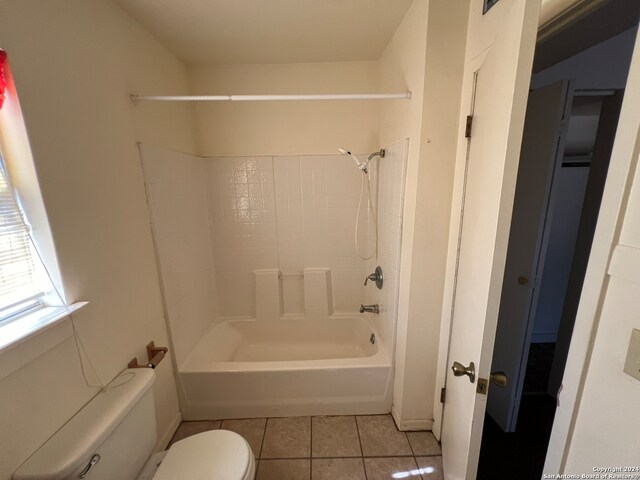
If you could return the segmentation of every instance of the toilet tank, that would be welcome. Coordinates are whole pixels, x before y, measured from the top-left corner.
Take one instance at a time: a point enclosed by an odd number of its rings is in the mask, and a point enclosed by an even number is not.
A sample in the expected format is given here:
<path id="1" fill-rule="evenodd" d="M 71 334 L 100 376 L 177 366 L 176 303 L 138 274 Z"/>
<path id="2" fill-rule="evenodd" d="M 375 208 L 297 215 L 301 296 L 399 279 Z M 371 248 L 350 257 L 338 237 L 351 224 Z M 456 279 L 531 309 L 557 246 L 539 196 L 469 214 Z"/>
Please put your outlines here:
<path id="1" fill-rule="evenodd" d="M 13 475 L 13 480 L 66 480 L 82 478 L 89 480 L 134 480 L 151 454 L 156 442 L 156 424 L 154 399 L 152 386 L 156 375 L 151 368 L 127 369 L 109 384 L 26 461 Z M 93 460 L 95 464 L 83 478 L 79 476 Z"/>

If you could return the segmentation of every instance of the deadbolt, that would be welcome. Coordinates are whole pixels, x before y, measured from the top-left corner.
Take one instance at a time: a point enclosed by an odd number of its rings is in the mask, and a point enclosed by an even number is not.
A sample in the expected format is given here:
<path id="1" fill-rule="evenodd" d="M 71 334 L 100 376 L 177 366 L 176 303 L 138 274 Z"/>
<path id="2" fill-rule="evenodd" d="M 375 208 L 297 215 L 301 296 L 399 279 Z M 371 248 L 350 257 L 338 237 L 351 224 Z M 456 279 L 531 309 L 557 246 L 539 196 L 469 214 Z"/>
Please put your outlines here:
<path id="1" fill-rule="evenodd" d="M 458 377 L 466 375 L 468 376 L 471 383 L 475 382 L 475 366 L 472 361 L 467 368 L 459 362 L 454 362 L 452 368 L 451 366 L 454 376 Z"/>
<path id="2" fill-rule="evenodd" d="M 477 385 L 476 393 L 480 394 L 485 395 L 487 394 L 488 386 L 489 381 L 495 385 L 502 388 L 506 387 L 507 383 L 507 377 L 505 373 L 501 371 L 497 371 L 492 373 L 491 373 L 488 380 L 484 378 L 479 378 Z"/>
<path id="3" fill-rule="evenodd" d="M 517 280 L 520 285 L 526 285 L 528 282 L 528 278 L 524 276 L 519 276 Z"/>

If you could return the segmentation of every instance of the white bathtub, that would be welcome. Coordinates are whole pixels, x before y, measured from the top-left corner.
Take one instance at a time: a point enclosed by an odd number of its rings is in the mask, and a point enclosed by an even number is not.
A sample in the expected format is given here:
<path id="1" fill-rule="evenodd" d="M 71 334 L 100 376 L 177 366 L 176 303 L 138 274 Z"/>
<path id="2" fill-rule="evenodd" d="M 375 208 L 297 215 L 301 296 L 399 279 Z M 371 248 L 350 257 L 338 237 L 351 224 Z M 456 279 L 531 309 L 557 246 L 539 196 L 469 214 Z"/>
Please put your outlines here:
<path id="1" fill-rule="evenodd" d="M 366 318 L 338 317 L 319 321 L 295 320 L 258 321 L 254 320 L 230 320 L 217 325 L 204 336 L 179 370 L 178 378 L 183 402 L 183 417 L 188 420 L 274 416 L 388 413 L 391 406 L 391 363 L 385 351 L 369 341 L 376 332 Z"/>

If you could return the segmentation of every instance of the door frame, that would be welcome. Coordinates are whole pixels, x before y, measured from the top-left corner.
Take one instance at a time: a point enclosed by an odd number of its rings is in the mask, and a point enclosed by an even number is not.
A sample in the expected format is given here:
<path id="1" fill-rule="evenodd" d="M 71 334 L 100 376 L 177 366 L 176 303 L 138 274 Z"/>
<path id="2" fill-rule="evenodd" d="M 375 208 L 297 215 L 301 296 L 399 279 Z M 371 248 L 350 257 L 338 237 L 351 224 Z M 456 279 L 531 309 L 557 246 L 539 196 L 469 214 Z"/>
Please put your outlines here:
<path id="1" fill-rule="evenodd" d="M 444 404 L 442 400 L 441 391 L 445 388 L 447 375 L 449 353 L 457 274 L 458 255 L 461 237 L 461 230 L 463 221 L 466 179 L 468 155 L 463 159 L 456 159 L 452 197 L 451 214 L 448 242 L 446 268 L 444 281 L 442 313 L 439 340 L 435 395 L 434 402 L 434 417 L 432 432 L 437 439 L 441 439 Z M 473 72 L 463 78 L 459 125 L 458 132 L 465 132 L 467 115 L 473 115 L 477 77 L 476 73 L 484 61 L 487 51 L 485 50 L 469 63 L 469 70 Z M 468 140 L 465 135 L 459 134 L 456 152 L 466 151 L 469 147 Z"/>
<path id="2" fill-rule="evenodd" d="M 607 281 L 607 274 L 615 238 L 619 235 L 620 214 L 629 192 L 627 187 L 632 178 L 630 171 L 635 165 L 635 155 L 640 147 L 640 66 L 640 28 L 636 36 L 633 57 L 625 91 L 625 97 L 622 108 L 596 228 L 573 332 L 561 390 L 558 394 L 558 403 L 544 468 L 544 472 L 561 473 L 569 450 L 579 401 L 588 369 L 594 335 Z M 456 172 L 452 204 L 452 210 L 444 288 L 436 383 L 433 434 L 440 440 L 442 429 L 443 405 L 440 401 L 441 390 L 445 385 L 446 379 L 451 327 L 451 310 L 453 303 L 458 239 L 464 182 L 460 178 L 464 165 L 456 165 Z M 461 125 L 472 104 L 472 90 L 468 79 L 464 79 L 461 108 Z M 464 138 L 460 138 L 458 143 L 464 145 Z"/>
<path id="3" fill-rule="evenodd" d="M 633 57 L 626 85 L 624 98 L 608 171 L 597 223 L 570 346 L 561 389 L 558 395 L 558 403 L 544 469 L 547 473 L 560 473 L 564 467 L 570 446 L 579 401 L 585 381 L 591 355 L 592 343 L 595 333 L 607 283 L 607 274 L 613 251 L 619 232 L 624 206 L 629 193 L 628 185 L 634 180 L 631 169 L 635 167 L 635 163 L 640 140 L 640 34 L 636 34 Z"/>
<path id="4" fill-rule="evenodd" d="M 440 441 L 442 431 L 443 405 L 441 401 L 441 394 L 446 384 L 450 340 L 452 324 L 452 311 L 454 303 L 460 228 L 462 223 L 466 168 L 466 162 L 458 158 L 460 152 L 466 151 L 468 147 L 467 140 L 463 134 L 459 134 L 456 149 L 456 162 L 454 176 L 446 266 L 443 289 L 443 302 L 441 312 L 441 319 L 438 348 L 438 358 L 436 372 L 436 387 L 434 393 L 434 404 L 432 433 Z M 574 6 L 585 0 L 541 0 L 538 25 L 539 29 L 551 24 Z M 472 114 L 475 97 L 475 74 L 469 75 L 465 73 L 462 85 L 459 124 L 458 132 L 465 132 L 466 116 Z M 486 45 L 476 46 L 477 54 L 470 59 L 465 54 L 465 72 L 469 69 L 475 72 L 482 64 L 487 53 Z"/>

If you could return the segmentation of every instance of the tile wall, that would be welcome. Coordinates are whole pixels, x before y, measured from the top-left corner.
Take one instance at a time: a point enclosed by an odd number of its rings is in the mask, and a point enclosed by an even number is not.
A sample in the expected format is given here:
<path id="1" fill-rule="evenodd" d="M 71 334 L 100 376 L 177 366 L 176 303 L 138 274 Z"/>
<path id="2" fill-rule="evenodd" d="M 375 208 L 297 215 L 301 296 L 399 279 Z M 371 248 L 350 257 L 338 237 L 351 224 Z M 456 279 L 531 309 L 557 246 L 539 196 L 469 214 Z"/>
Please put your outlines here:
<path id="1" fill-rule="evenodd" d="M 340 155 L 325 155 L 321 156 L 274 157 L 274 165 L 280 265 L 285 276 L 301 274 L 304 268 L 330 268 L 334 293 L 334 307 L 336 313 L 355 312 L 363 300 L 364 263 L 356 256 L 353 237 L 361 175 L 350 158 Z M 367 226 L 365 216 L 360 229 L 366 236 Z M 285 301 L 290 292 L 284 289 Z M 285 311 L 285 314 L 294 314 L 294 311 Z"/>
<path id="2" fill-rule="evenodd" d="M 313 307 L 313 317 L 334 313 L 356 313 L 361 303 L 379 303 L 382 314 L 373 317 L 385 348 L 391 353 L 397 306 L 401 224 L 407 146 L 405 140 L 386 147 L 386 158 L 372 162 L 371 176 L 374 200 L 377 195 L 379 243 L 377 256 L 367 262 L 359 258 L 354 247 L 355 224 L 362 175 L 350 158 L 340 155 L 268 157 L 229 157 L 199 158 L 145 146 L 143 160 L 151 213 L 170 322 L 178 349 L 188 352 L 216 318 L 230 316 L 254 317 L 256 313 L 256 274 L 263 275 L 271 269 L 279 269 L 281 298 L 274 301 L 283 316 L 301 317 L 311 297 L 304 287 L 322 280 L 332 288 L 325 297 L 332 306 L 322 306 L 322 296 L 316 293 L 318 304 Z M 363 254 L 373 249 L 373 225 L 368 214 L 360 217 L 359 240 Z M 378 290 L 371 284 L 364 288 L 364 276 L 374 271 L 376 265 L 382 265 L 385 277 L 384 290 Z M 329 270 L 327 277 L 319 272 Z"/>
<path id="3" fill-rule="evenodd" d="M 255 310 L 255 289 L 254 270 L 278 268 L 278 256 L 273 165 L 273 157 L 221 157 L 206 159 L 206 177 L 208 194 L 211 240 L 213 247 L 215 271 L 219 296 L 220 314 L 224 316 L 244 316 L 253 317 Z"/>
<path id="4" fill-rule="evenodd" d="M 146 184 L 147 198 L 150 210 L 165 305 L 177 362 L 180 366 L 219 315 L 217 290 L 215 285 L 212 250 L 210 241 L 206 187 L 206 163 L 205 159 L 146 145 L 140 147 Z"/>
<path id="5" fill-rule="evenodd" d="M 255 309 L 255 293 L 253 269 L 279 268 L 282 274 L 283 316 L 301 316 L 304 312 L 304 269 L 330 268 L 335 313 L 355 312 L 364 299 L 363 283 L 367 264 L 357 257 L 354 246 L 354 225 L 360 189 L 360 173 L 349 158 L 341 155 L 312 156 L 208 158 L 208 185 L 212 236 L 221 312 L 224 316 L 234 315 L 253 316 Z M 368 225 L 364 215 L 361 222 L 362 240 L 366 245 Z"/>

